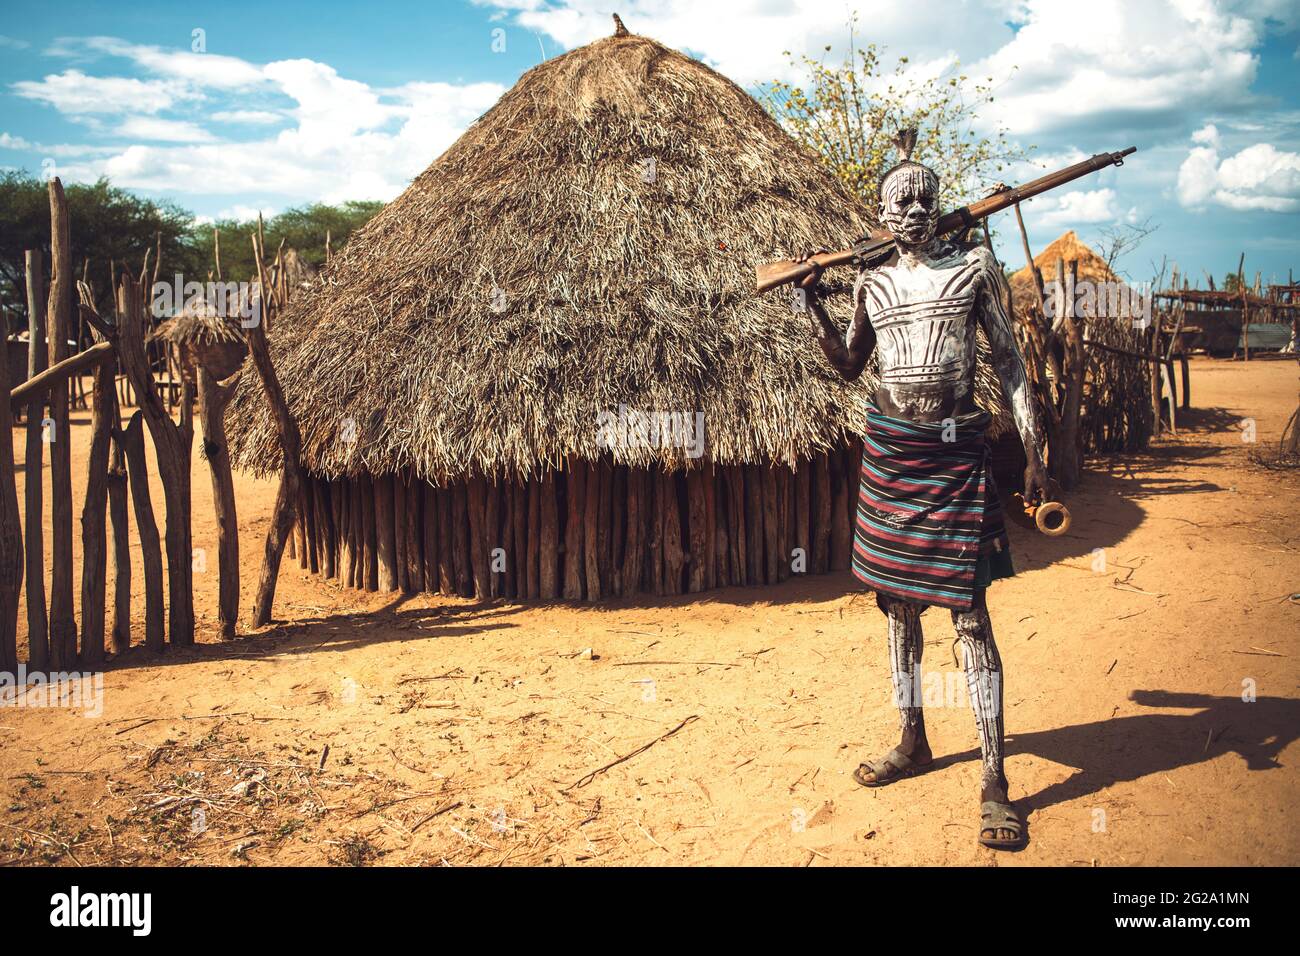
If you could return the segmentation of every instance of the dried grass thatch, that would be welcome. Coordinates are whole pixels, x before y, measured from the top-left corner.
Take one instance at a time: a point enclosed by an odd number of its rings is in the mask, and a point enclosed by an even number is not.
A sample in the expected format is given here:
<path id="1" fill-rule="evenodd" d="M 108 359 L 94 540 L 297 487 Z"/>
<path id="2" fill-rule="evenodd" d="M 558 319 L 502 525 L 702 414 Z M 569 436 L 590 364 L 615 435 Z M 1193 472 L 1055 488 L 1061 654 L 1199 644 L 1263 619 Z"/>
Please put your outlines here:
<path id="1" fill-rule="evenodd" d="M 247 354 L 246 340 L 237 319 L 224 316 L 212 304 L 197 299 L 187 303 L 178 315 L 160 324 L 150 337 L 151 340 L 165 341 L 175 346 L 180 361 L 182 372 L 189 381 L 195 381 L 195 365 L 200 365 L 208 369 L 217 380 L 226 378 L 237 370 Z"/>
<path id="2" fill-rule="evenodd" d="M 302 434 L 304 465 L 318 475 L 386 474 L 407 470 L 438 483 L 475 474 L 530 475 L 572 457 L 597 460 L 597 414 L 620 407 L 705 413 L 708 459 L 715 463 L 793 462 L 842 443 L 863 426 L 867 379 L 849 386 L 836 378 L 786 294 L 753 295 L 754 264 L 801 249 L 848 244 L 872 226 L 872 214 L 809 152 L 798 145 L 740 88 L 701 63 L 639 35 L 614 35 L 533 68 L 403 193 L 354 236 L 317 280 L 297 295 L 271 331 L 272 354 Z M 255 379 L 246 377 L 228 415 L 234 459 L 240 467 L 267 474 L 280 466 L 276 431 Z M 674 469 L 691 463 L 678 448 L 614 448 L 616 464 Z M 982 403 L 1003 418 L 998 389 L 987 371 L 979 383 Z M 832 289 L 843 313 L 850 275 L 840 275 Z"/>

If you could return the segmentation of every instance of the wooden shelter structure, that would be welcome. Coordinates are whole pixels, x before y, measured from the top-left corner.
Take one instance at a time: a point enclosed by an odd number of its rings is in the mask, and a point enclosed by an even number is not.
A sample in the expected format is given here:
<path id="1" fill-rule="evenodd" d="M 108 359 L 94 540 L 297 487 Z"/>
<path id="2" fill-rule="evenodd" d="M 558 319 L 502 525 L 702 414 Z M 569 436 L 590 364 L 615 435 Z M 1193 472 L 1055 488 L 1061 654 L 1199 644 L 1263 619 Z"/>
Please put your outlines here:
<path id="1" fill-rule="evenodd" d="M 304 482 L 297 528 L 299 562 L 350 587 L 516 598 L 592 600 L 641 592 L 673 594 L 729 585 L 776 583 L 795 573 L 848 568 L 868 379 L 847 385 L 832 372 L 790 296 L 753 295 L 753 264 L 808 248 L 848 244 L 873 226 L 872 215 L 820 161 L 788 136 L 751 96 L 705 65 L 620 27 L 615 34 L 533 68 L 395 200 L 371 220 L 278 315 L 268 338 L 290 411 L 301 429 Z M 268 475 L 282 466 L 274 419 L 261 391 L 245 376 L 226 416 L 235 466 Z M 997 382 L 985 363 L 978 394 L 1000 430 L 1008 426 Z M 643 415 L 704 430 L 663 436 L 613 424 Z M 845 316 L 852 275 L 827 276 L 827 293 Z"/>
<path id="2" fill-rule="evenodd" d="M 1133 293 L 1103 260 L 1070 229 L 1032 258 L 1033 270 L 1028 264 L 1010 277 L 1014 311 L 1021 319 L 1022 332 L 1028 325 L 1040 329 L 1039 342 L 1024 342 L 1031 372 L 1049 407 L 1064 407 L 1061 394 L 1069 388 L 1066 335 L 1047 333 L 1049 326 L 1061 327 L 1060 317 L 1084 282 L 1092 283 L 1094 296 L 1081 298 L 1074 306 L 1081 324 L 1077 439 L 1079 463 L 1086 455 L 1144 448 L 1154 429 L 1151 395 L 1151 325 L 1157 321 L 1152 311 L 1149 323 L 1132 314 Z M 1043 303 L 1045 281 L 1056 281 L 1057 302 Z M 1056 317 L 1052 322 L 1041 322 L 1044 305 L 1053 306 Z M 1024 323 L 1025 316 L 1040 316 L 1037 323 Z M 1105 291 L 1106 302 L 1099 301 L 1098 290 Z"/>

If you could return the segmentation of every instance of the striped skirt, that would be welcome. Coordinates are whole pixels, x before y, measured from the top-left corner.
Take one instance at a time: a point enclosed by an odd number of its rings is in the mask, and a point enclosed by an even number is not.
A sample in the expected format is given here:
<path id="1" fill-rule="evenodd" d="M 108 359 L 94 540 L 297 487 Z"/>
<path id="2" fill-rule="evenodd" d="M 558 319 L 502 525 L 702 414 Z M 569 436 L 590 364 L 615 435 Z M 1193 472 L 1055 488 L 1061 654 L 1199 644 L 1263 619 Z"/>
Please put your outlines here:
<path id="1" fill-rule="evenodd" d="M 1001 504 L 993 481 L 990 450 L 984 433 L 991 416 L 984 410 L 941 423 L 915 423 L 887 417 L 872 408 L 864 441 L 852 569 L 857 579 L 876 592 L 924 604 L 966 610 L 972 607 L 976 589 L 1013 572 Z"/>

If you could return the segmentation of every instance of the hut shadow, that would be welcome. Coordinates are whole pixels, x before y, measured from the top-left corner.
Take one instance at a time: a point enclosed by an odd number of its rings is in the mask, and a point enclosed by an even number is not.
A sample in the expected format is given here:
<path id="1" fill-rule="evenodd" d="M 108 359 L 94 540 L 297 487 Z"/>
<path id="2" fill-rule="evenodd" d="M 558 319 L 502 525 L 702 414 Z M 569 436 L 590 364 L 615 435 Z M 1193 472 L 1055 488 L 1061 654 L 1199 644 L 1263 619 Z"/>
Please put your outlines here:
<path id="1" fill-rule="evenodd" d="M 1076 770 L 1069 778 L 1022 797 L 1017 803 L 1030 812 L 1095 794 L 1117 783 L 1134 781 L 1146 776 L 1213 760 L 1227 753 L 1239 755 L 1249 772 L 1282 769 L 1279 754 L 1300 735 L 1300 700 L 1263 696 L 1248 704 L 1240 698 L 1142 689 L 1131 694 L 1129 699 L 1145 707 L 1179 708 L 1196 712 L 1183 714 L 1140 714 L 1036 732 L 1008 735 L 1007 755 L 1031 754 Z M 978 748 L 936 759 L 939 767 L 980 760 Z"/>
<path id="2" fill-rule="evenodd" d="M 448 639 L 514 627 L 506 618 L 527 609 L 527 605 L 513 605 L 491 602 L 404 607 L 420 596 L 402 594 L 381 608 L 306 617 L 288 621 L 275 620 L 269 629 L 241 636 L 233 641 L 197 644 L 187 648 L 169 647 L 161 654 L 151 652 L 138 644 L 108 663 L 111 670 L 184 664 L 202 660 L 254 659 L 273 656 L 310 654 L 320 651 L 338 652 L 391 641 Z"/>

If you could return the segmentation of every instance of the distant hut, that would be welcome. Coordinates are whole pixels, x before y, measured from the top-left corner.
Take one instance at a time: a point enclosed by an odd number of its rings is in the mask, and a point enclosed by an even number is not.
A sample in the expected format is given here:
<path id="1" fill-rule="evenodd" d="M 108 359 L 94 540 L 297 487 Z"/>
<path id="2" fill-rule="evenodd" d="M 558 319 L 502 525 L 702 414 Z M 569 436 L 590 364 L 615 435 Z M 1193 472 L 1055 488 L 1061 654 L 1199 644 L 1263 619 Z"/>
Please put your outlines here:
<path id="1" fill-rule="evenodd" d="M 729 585 L 774 583 L 798 573 L 848 568 L 868 376 L 848 386 L 831 372 L 789 290 L 754 296 L 754 266 L 801 249 L 848 244 L 873 226 L 872 213 L 812 154 L 794 142 L 748 93 L 696 60 L 621 29 L 612 36 L 535 66 L 404 192 L 362 228 L 276 320 L 270 334 L 271 352 L 301 433 L 308 487 L 300 507 L 301 559 L 351 587 L 523 598 L 593 600 L 641 592 L 673 594 Z M 236 465 L 266 475 L 281 467 L 276 429 L 256 382 L 244 379 L 227 416 Z M 679 413 L 703 420 L 702 454 L 639 434 L 637 413 Z M 987 369 L 980 379 L 980 401 L 1007 427 L 997 387 Z M 828 292 L 845 315 L 852 273 L 827 275 Z"/>
<path id="2" fill-rule="evenodd" d="M 1154 421 L 1151 403 L 1151 366 L 1140 355 L 1150 351 L 1150 327 L 1158 321 L 1153 309 L 1145 318 L 1133 308 L 1137 292 L 1125 284 L 1101 256 L 1081 241 L 1072 229 L 1062 234 L 1033 259 L 1045 283 L 1062 280 L 1059 271 L 1073 263 L 1078 283 L 1092 282 L 1094 291 L 1104 290 L 1105 302 L 1100 295 L 1079 305 L 1084 324 L 1084 339 L 1088 344 L 1079 433 L 1085 455 L 1145 448 L 1152 433 Z M 1024 315 L 1039 307 L 1037 285 L 1027 266 L 1014 274 L 1009 280 L 1016 314 Z"/>

